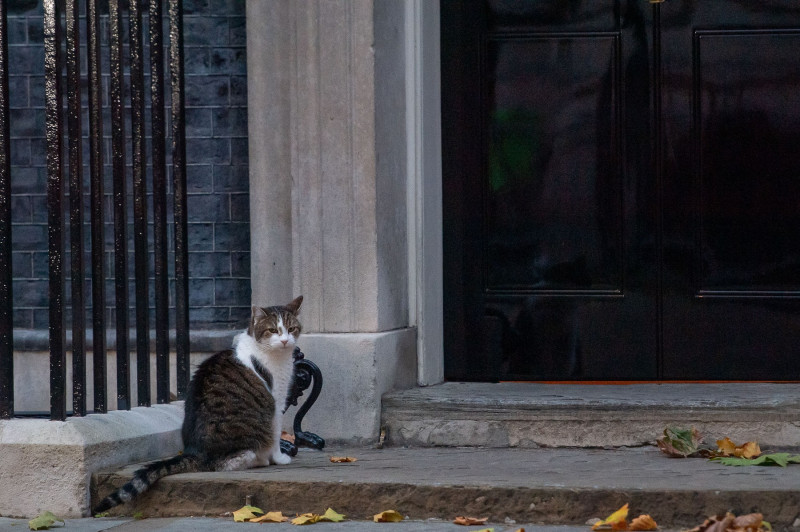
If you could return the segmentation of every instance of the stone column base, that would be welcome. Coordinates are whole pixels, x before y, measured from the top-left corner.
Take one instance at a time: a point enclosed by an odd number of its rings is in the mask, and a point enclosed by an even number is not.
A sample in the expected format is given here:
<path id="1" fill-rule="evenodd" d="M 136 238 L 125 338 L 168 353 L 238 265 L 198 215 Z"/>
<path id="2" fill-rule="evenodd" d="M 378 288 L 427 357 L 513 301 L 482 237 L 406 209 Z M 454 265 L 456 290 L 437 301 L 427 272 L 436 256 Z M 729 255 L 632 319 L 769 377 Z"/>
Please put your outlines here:
<path id="1" fill-rule="evenodd" d="M 319 366 L 323 376 L 323 387 L 320 397 L 304 419 L 302 426 L 303 430 L 315 433 L 329 441 L 344 441 L 354 443 L 376 442 L 380 432 L 381 396 L 389 391 L 409 388 L 416 385 L 416 328 L 405 328 L 386 332 L 372 333 L 312 333 L 301 335 L 298 344 L 307 358 Z M 290 429 L 296 407 L 286 412 L 285 427 Z"/>

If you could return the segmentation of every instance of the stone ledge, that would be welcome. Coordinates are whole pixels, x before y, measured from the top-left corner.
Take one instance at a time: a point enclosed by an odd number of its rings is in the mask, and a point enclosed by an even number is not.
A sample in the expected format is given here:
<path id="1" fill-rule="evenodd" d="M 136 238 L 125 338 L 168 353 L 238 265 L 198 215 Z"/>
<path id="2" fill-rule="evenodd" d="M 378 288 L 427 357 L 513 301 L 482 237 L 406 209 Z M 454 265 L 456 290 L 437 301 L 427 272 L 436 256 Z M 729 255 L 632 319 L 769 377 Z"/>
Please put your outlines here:
<path id="1" fill-rule="evenodd" d="M 192 352 L 216 352 L 230 347 L 234 336 L 243 329 L 228 330 L 224 328 L 219 330 L 197 330 L 190 331 L 190 346 Z M 45 329 L 15 329 L 13 333 L 15 351 L 47 351 L 49 347 L 49 331 Z M 116 333 L 112 330 L 108 330 L 106 336 L 106 350 L 116 349 Z M 93 336 L 92 329 L 87 329 L 86 348 L 89 352 L 93 344 Z M 175 349 L 176 331 L 172 328 L 169 332 L 169 343 L 171 351 Z M 72 339 L 72 330 L 66 330 L 66 349 L 71 349 Z M 155 331 L 151 330 L 150 335 L 150 349 L 155 351 Z M 130 345 L 135 345 L 135 329 L 130 329 L 129 334 Z"/>
<path id="2" fill-rule="evenodd" d="M 800 388 L 795 384 L 739 383 L 680 383 L 613 385 L 549 384 L 537 383 L 452 383 L 386 394 L 383 398 L 383 424 L 388 430 L 389 441 L 396 445 L 431 446 L 541 447 L 607 447 L 653 445 L 667 425 L 696 427 L 709 443 L 724 436 L 740 441 L 757 440 L 763 447 L 800 447 Z"/>
<path id="3" fill-rule="evenodd" d="M 70 418 L 64 422 L 32 419 L 0 420 L 0 515 L 30 517 L 47 510 L 63 517 L 73 518 L 88 515 L 89 511 L 91 475 L 97 470 L 150 460 L 176 454 L 182 449 L 180 430 L 183 418 L 183 402 L 163 405 Z"/>

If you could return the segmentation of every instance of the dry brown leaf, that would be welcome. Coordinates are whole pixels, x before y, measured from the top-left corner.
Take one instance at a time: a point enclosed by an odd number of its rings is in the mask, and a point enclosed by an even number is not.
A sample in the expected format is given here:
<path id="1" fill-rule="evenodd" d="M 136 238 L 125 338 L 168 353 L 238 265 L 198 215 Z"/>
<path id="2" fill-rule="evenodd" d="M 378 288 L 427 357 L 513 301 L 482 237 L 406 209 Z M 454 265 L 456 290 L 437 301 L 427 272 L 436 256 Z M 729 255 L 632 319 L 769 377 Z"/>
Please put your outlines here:
<path id="1" fill-rule="evenodd" d="M 632 520 L 630 524 L 628 529 L 631 531 L 649 531 L 656 530 L 658 526 L 654 519 L 649 515 L 643 514 L 638 517 Z"/>
<path id="2" fill-rule="evenodd" d="M 343 457 L 333 456 L 331 457 L 330 458 L 330 462 L 335 463 L 347 463 L 356 462 L 358 459 L 354 457 Z"/>
<path id="3" fill-rule="evenodd" d="M 757 442 L 747 442 L 740 447 L 735 450 L 735 456 L 737 457 L 750 459 L 758 457 L 761 453 L 761 450 Z"/>
<path id="4" fill-rule="evenodd" d="M 761 450 L 757 442 L 747 442 L 740 446 L 738 446 L 731 440 L 727 437 L 717 441 L 718 451 L 725 457 L 731 456 L 750 459 L 760 456 Z"/>
<path id="5" fill-rule="evenodd" d="M 763 514 L 759 513 L 752 513 L 736 517 L 731 524 L 732 527 L 738 529 L 744 529 L 750 531 L 754 531 L 758 530 L 762 527 L 763 519 Z"/>
<path id="6" fill-rule="evenodd" d="M 295 443 L 295 438 L 294 434 L 289 433 L 285 431 L 282 431 L 281 435 L 281 439 L 288 441 L 292 443 Z"/>
<path id="7" fill-rule="evenodd" d="M 480 518 L 471 517 L 463 516 L 457 516 L 453 522 L 458 525 L 470 526 L 486 524 L 489 518 L 488 517 Z"/>
<path id="8" fill-rule="evenodd" d="M 730 526 L 735 518 L 734 514 L 728 513 L 725 515 L 719 514 L 721 515 L 712 516 L 706 519 L 703 524 L 696 527 L 687 532 L 725 532 Z"/>
<path id="9" fill-rule="evenodd" d="M 726 456 L 732 456 L 735 451 L 736 447 L 735 443 L 727 437 L 716 441 L 719 452 Z"/>

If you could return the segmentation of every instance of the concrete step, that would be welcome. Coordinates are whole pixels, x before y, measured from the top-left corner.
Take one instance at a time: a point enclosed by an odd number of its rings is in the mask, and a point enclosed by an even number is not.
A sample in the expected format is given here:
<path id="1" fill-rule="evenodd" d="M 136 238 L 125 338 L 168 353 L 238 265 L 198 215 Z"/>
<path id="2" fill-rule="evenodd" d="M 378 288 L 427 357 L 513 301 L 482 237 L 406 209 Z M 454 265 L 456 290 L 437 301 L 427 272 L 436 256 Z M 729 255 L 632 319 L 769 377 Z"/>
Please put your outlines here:
<path id="1" fill-rule="evenodd" d="M 701 384 L 683 383 L 600 385 L 517 383 L 446 383 L 440 385 L 392 393 L 383 396 L 382 421 L 388 441 L 395 445 L 428 446 L 467 446 L 535 448 L 540 447 L 607 447 L 652 445 L 667 425 L 697 428 L 710 444 L 726 435 L 736 442 L 756 440 L 763 447 L 800 447 L 800 384 L 738 383 Z"/>
<path id="2" fill-rule="evenodd" d="M 626 449 L 414 448 L 332 448 L 321 451 L 302 450 L 291 464 L 238 472 L 182 474 L 164 478 L 137 501 L 117 508 L 114 515 L 130 515 L 139 511 L 146 517 L 216 516 L 240 508 L 246 500 L 266 511 L 280 510 L 286 515 L 309 512 L 321 513 L 330 507 L 354 520 L 364 520 L 381 511 L 393 509 L 414 520 L 440 519 L 448 522 L 458 515 L 489 517 L 492 523 L 535 523 L 547 525 L 583 525 L 592 517 L 604 517 L 628 502 L 632 518 L 647 512 L 664 528 L 687 528 L 701 523 L 707 516 L 729 510 L 737 514 L 760 512 L 779 530 L 790 527 L 800 515 L 800 466 L 778 467 L 728 467 L 700 458 L 680 459 L 668 458 L 653 447 Z M 123 469 L 94 475 L 92 494 L 93 503 L 131 478 L 135 465 Z M 328 460 L 333 454 L 357 457 L 357 462 L 334 464 Z"/>

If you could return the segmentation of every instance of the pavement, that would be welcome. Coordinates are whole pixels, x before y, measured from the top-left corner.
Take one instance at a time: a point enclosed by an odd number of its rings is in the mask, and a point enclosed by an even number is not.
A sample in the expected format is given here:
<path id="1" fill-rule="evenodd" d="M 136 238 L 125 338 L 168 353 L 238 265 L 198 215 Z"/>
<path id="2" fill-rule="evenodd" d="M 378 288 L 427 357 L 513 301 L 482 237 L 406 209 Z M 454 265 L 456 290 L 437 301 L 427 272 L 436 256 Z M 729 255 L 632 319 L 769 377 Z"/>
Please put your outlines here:
<path id="1" fill-rule="evenodd" d="M 141 520 L 112 518 L 95 519 L 91 518 L 66 520 L 64 525 L 52 529 L 73 532 L 97 532 L 109 530 L 116 532 L 203 532 L 230 531 L 245 532 L 249 531 L 278 532 L 297 531 L 297 526 L 286 523 L 257 524 L 249 523 L 236 523 L 231 519 L 186 517 L 184 518 L 150 518 Z M 486 525 L 467 527 L 437 520 L 407 521 L 399 523 L 377 523 L 365 521 L 347 521 L 339 523 L 323 523 L 315 524 L 311 531 L 324 532 L 367 532 L 380 531 L 399 532 L 467 532 L 489 528 L 497 532 L 514 532 L 522 528 L 527 532 L 587 532 L 591 529 L 587 526 L 546 526 L 526 524 L 490 523 Z M 28 520 L 0 518 L 0 532 L 7 532 L 28 530 Z"/>
<path id="2" fill-rule="evenodd" d="M 132 504 L 114 509 L 122 516 L 140 512 L 149 519 L 123 523 L 127 527 L 161 526 L 165 528 L 122 528 L 118 530 L 184 530 L 201 526 L 220 527 L 225 521 L 176 520 L 162 521 L 151 518 L 204 516 L 217 518 L 243 506 L 247 500 L 266 511 L 278 511 L 290 516 L 307 512 L 322 513 L 329 507 L 348 516 L 348 524 L 319 523 L 326 530 L 372 530 L 392 525 L 394 530 L 478 530 L 485 527 L 463 527 L 449 524 L 458 515 L 489 517 L 494 530 L 585 530 L 588 519 L 605 517 L 626 503 L 630 504 L 630 518 L 649 513 L 663 529 L 692 528 L 711 515 L 731 511 L 738 515 L 759 511 L 778 530 L 791 529 L 800 516 L 800 465 L 785 467 L 729 467 L 701 458 L 676 459 L 667 457 L 654 447 L 602 449 L 557 448 L 545 449 L 495 448 L 377 448 L 332 446 L 323 452 L 302 449 L 291 464 L 236 472 L 182 474 L 164 478 Z M 92 486 L 94 502 L 130 478 L 137 465 L 95 475 Z M 373 514 L 392 508 L 410 520 L 402 524 L 375 524 L 367 521 Z M 330 456 L 350 456 L 358 459 L 351 463 L 331 463 Z M 268 525 L 272 531 L 292 525 Z M 570 525 L 578 528 L 549 528 L 553 525 Z"/>

